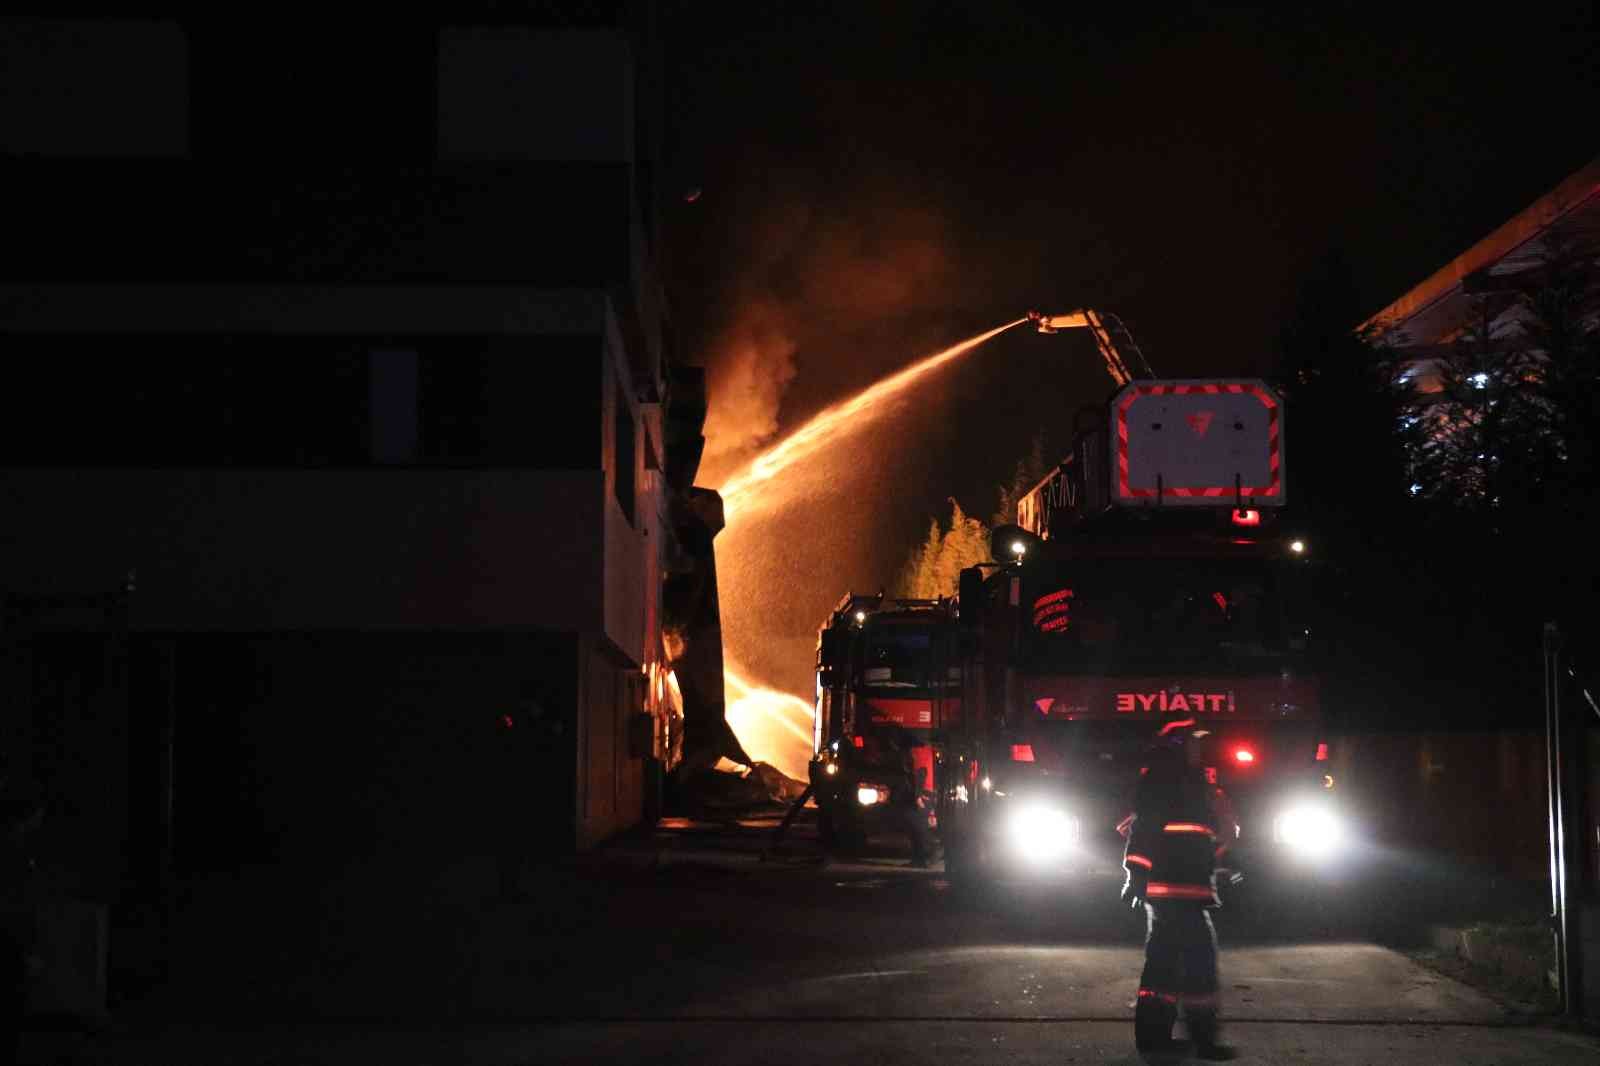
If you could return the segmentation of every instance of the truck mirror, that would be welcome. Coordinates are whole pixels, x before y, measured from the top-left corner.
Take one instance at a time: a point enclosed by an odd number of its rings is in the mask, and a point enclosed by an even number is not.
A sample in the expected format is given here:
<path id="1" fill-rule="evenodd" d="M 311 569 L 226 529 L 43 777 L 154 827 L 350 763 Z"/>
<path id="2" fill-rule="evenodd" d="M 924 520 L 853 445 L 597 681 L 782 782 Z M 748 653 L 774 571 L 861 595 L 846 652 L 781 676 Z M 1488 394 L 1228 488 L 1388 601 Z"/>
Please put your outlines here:
<path id="1" fill-rule="evenodd" d="M 974 566 L 963 569 L 960 574 L 958 590 L 959 602 L 959 620 L 962 627 L 968 629 L 976 629 L 984 602 L 983 575 L 979 567 Z"/>

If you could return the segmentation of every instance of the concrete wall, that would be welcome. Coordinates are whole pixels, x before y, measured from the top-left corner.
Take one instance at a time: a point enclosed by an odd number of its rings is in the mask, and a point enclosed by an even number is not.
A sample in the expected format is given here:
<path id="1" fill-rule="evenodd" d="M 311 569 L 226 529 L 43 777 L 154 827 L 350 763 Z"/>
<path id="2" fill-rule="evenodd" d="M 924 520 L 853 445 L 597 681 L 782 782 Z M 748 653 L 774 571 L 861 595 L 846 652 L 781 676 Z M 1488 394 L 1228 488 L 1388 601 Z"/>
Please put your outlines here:
<path id="1" fill-rule="evenodd" d="M 180 156 L 188 152 L 188 57 L 185 35 L 173 22 L 5 18 L 0 25 L 0 149 L 10 155 L 54 155 L 83 158 Z"/>
<path id="2" fill-rule="evenodd" d="M 647 708 L 649 667 L 663 658 L 660 628 L 662 585 L 661 572 L 666 533 L 662 520 L 664 484 L 658 470 L 652 470 L 646 458 L 663 456 L 659 405 L 640 402 L 615 316 L 608 323 L 602 405 L 604 485 L 601 502 L 603 535 L 602 627 L 585 645 L 579 743 L 578 847 L 585 848 L 639 822 L 645 813 L 643 757 L 649 754 L 637 721 Z M 618 493 L 618 475 L 629 470 L 634 487 L 631 515 L 625 514 Z M 622 450 L 619 419 L 631 424 L 632 449 Z"/>
<path id="3" fill-rule="evenodd" d="M 238 869 L 275 862 L 306 862 L 308 870 L 387 851 L 428 857 L 499 852 L 509 841 L 566 850 L 574 845 L 580 660 L 577 636 L 539 631 L 239 633 L 206 632 L 117 634 L 12 628 L 0 640 L 1 715 L 23 742 L 5 751 L 10 768 L 35 782 L 46 801 L 48 831 L 41 834 L 41 857 L 53 884 L 73 898 L 118 902 L 153 898 L 169 855 L 180 873 Z"/>
<path id="4" fill-rule="evenodd" d="M 1495 869 L 1515 879 L 1533 882 L 1548 879 L 1548 864 L 1544 737 L 1542 732 L 1373 733 L 1335 738 L 1334 769 L 1340 791 L 1357 807 L 1364 822 L 1385 846 L 1423 854 L 1430 853 Z"/>
<path id="5" fill-rule="evenodd" d="M 0 527 L 0 587 L 19 595 L 116 588 L 130 570 L 138 574 L 134 629 L 187 630 L 278 630 L 343 628 L 539 626 L 597 631 L 602 623 L 594 591 L 601 581 L 601 472 L 420 470 L 310 471 L 84 470 L 12 470 L 0 472 L 0 503 L 8 517 Z"/>
<path id="6" fill-rule="evenodd" d="M 644 810 L 644 755 L 648 754 L 648 745 L 641 745 L 634 717 L 642 713 L 646 678 L 638 669 L 601 640 L 585 642 L 581 660 L 581 696 L 577 754 L 579 774 L 576 844 L 579 849 L 589 848 L 617 832 L 638 824 Z"/>
<path id="7" fill-rule="evenodd" d="M 658 470 L 651 470 L 646 458 L 653 455 L 657 468 L 664 453 L 659 405 L 640 402 L 615 316 L 611 316 L 605 340 L 605 371 L 601 376 L 603 437 L 602 459 L 605 470 L 603 517 L 605 582 L 603 612 L 604 634 L 638 666 L 660 658 L 661 552 L 666 539 L 662 521 L 664 483 Z M 618 474 L 626 468 L 634 487 L 631 516 L 624 514 L 618 495 Z M 618 419 L 626 419 L 632 426 L 632 451 L 619 455 Z"/>
<path id="8" fill-rule="evenodd" d="M 575 31 L 483 26 L 442 28 L 438 48 L 438 156 L 446 160 L 493 160 L 629 161 L 634 153 L 632 59 L 625 39 L 614 31 Z"/>

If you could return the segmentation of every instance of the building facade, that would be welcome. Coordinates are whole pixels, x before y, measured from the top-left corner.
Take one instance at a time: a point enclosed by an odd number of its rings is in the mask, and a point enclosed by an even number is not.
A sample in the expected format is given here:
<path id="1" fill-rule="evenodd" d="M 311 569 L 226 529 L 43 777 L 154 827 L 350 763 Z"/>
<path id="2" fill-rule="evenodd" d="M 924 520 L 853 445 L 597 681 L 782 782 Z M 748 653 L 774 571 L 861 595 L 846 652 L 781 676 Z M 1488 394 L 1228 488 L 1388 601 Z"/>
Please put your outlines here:
<path id="1" fill-rule="evenodd" d="M 0 256 L 0 330 L 7 354 L 0 533 L 5 767 L 59 810 L 51 829 L 85 896 L 116 901 L 143 892 L 171 873 L 369 853 L 585 849 L 646 817 L 682 730 L 662 643 L 662 581 L 689 566 L 673 528 L 698 462 L 704 381 L 679 372 L 660 276 L 655 178 L 660 70 L 648 5 L 588 3 L 557 18 L 471 4 L 376 21 L 178 13 L 134 19 L 7 18 L 0 30 L 0 164 L 20 205 Z"/>

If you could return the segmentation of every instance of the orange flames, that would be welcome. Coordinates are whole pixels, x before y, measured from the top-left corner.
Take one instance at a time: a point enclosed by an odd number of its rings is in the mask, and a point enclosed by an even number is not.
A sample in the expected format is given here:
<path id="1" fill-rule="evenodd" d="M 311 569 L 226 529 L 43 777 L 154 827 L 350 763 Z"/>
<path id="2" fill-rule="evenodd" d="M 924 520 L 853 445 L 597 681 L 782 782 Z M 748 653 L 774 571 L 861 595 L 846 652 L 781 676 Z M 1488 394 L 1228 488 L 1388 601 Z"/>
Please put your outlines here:
<path id="1" fill-rule="evenodd" d="M 810 703 L 796 696 L 749 683 L 731 668 L 724 668 L 724 679 L 728 698 L 726 716 L 730 726 L 746 750 L 756 759 L 769 763 L 791 778 L 805 781 L 813 744 L 812 727 L 813 709 Z"/>

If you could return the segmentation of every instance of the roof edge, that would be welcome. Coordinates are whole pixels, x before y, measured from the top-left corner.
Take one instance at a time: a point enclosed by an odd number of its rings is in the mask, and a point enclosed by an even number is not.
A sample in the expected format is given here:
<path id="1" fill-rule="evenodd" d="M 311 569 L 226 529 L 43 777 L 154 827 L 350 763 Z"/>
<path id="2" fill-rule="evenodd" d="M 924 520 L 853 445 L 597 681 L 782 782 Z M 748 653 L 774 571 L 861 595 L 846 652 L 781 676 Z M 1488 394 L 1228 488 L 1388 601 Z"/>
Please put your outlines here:
<path id="1" fill-rule="evenodd" d="M 1358 329 L 1387 332 L 1422 312 L 1460 287 L 1465 279 L 1506 256 L 1593 198 L 1600 197 L 1600 157 L 1597 157 L 1396 300 L 1361 323 Z"/>

